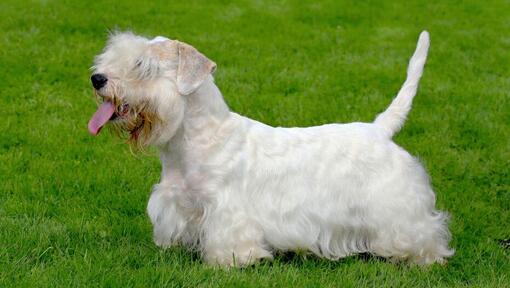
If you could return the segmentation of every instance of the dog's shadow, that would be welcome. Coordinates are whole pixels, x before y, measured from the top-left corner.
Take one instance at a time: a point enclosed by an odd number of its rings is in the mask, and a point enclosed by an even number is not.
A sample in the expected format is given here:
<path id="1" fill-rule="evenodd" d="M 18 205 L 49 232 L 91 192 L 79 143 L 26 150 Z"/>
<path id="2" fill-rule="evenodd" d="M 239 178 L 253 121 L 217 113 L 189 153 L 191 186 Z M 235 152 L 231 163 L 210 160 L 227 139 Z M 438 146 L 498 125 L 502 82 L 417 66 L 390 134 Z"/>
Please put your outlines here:
<path id="1" fill-rule="evenodd" d="M 272 266 L 280 264 L 284 265 L 288 265 L 296 267 L 303 267 L 311 265 L 326 265 L 329 267 L 334 268 L 338 266 L 356 262 L 369 263 L 379 262 L 384 263 L 388 263 L 391 261 L 386 258 L 374 255 L 370 253 L 362 253 L 335 260 L 325 258 L 321 258 L 309 253 L 293 252 L 277 252 L 275 256 L 273 261 L 265 261 L 268 265 Z"/>
<path id="2" fill-rule="evenodd" d="M 391 261 L 386 258 L 367 253 L 354 254 L 354 255 L 334 260 L 318 257 L 310 253 L 304 252 L 294 252 L 289 251 L 285 252 L 275 252 L 273 260 L 263 260 L 255 264 L 244 267 L 239 267 L 240 270 L 255 269 L 264 267 L 269 268 L 280 266 L 288 266 L 298 268 L 305 268 L 311 266 L 320 266 L 327 267 L 330 269 L 335 269 L 342 265 L 359 262 L 364 263 L 391 263 Z M 192 266 L 205 264 L 199 251 L 181 246 L 174 246 L 174 247 L 163 249 L 156 247 L 151 247 L 158 253 L 160 257 L 159 259 L 164 262 L 178 262 L 180 267 L 188 265 Z"/>

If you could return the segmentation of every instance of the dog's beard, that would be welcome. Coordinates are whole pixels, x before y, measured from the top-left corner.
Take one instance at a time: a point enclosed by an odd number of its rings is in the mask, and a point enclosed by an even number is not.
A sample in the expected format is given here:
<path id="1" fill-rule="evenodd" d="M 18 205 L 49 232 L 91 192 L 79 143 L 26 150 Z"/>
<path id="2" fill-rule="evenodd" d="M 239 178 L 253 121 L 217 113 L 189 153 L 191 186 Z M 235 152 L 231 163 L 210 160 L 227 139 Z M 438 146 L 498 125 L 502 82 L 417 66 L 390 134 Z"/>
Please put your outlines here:
<path id="1" fill-rule="evenodd" d="M 113 92 L 111 97 L 103 101 L 111 101 L 115 107 L 115 111 L 107 126 L 111 132 L 121 138 L 126 140 L 129 145 L 136 150 L 142 150 L 149 145 L 154 135 L 153 134 L 158 122 L 160 122 L 154 107 L 147 102 L 143 102 L 133 106 L 123 102 L 117 94 Z M 99 102 L 97 91 L 95 91 L 96 97 Z"/>
<path id="2" fill-rule="evenodd" d="M 149 145 L 153 136 L 153 133 L 156 125 L 159 120 L 156 113 L 146 103 L 135 107 L 129 107 L 127 113 L 112 121 L 110 126 L 111 131 L 118 136 L 127 140 L 127 143 L 137 150 L 141 150 Z"/>

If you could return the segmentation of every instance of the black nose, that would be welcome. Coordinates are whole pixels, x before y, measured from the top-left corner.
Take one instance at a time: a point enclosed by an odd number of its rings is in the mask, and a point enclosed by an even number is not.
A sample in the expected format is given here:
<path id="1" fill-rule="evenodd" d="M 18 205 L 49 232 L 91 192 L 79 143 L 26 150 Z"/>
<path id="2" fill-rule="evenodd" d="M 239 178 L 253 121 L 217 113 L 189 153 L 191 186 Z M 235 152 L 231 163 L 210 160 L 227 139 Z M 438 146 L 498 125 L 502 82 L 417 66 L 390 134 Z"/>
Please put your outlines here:
<path id="1" fill-rule="evenodd" d="M 94 88 L 97 90 L 102 89 L 100 88 L 104 87 L 108 80 L 103 74 L 93 74 L 91 77 L 91 81 Z"/>

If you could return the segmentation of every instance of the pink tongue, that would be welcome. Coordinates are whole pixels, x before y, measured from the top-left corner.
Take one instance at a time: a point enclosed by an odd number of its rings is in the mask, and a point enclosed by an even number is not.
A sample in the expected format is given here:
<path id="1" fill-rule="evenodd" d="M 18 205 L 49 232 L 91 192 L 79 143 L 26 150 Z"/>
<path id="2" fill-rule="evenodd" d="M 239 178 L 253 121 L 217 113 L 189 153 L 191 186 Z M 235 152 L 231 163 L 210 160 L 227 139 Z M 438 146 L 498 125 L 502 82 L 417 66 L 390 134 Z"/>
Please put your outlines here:
<path id="1" fill-rule="evenodd" d="M 115 111 L 115 107 L 112 102 L 108 101 L 106 101 L 101 104 L 101 105 L 90 120 L 88 124 L 88 129 L 90 133 L 91 134 L 95 136 L 99 133 L 101 129 L 111 117 Z"/>

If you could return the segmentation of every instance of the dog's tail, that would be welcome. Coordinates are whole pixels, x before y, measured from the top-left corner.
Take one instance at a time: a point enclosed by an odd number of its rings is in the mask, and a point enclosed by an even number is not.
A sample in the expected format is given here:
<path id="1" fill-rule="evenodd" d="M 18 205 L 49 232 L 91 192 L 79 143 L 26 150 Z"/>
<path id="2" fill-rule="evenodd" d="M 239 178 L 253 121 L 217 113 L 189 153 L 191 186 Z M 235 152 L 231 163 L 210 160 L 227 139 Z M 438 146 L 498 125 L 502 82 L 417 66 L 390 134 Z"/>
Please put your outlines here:
<path id="1" fill-rule="evenodd" d="M 416 94 L 419 82 L 422 75 L 424 65 L 427 57 L 429 45 L 429 35 L 427 31 L 423 31 L 420 35 L 415 52 L 410 60 L 407 72 L 407 78 L 396 97 L 386 111 L 378 115 L 374 122 L 375 124 L 379 125 L 388 131 L 390 138 L 401 129 L 411 108 L 413 98 Z"/>

